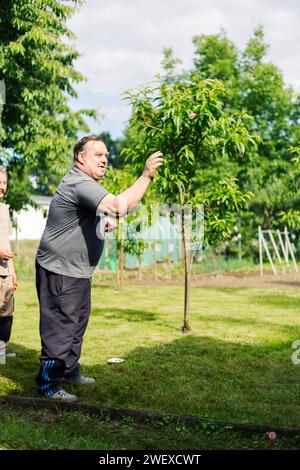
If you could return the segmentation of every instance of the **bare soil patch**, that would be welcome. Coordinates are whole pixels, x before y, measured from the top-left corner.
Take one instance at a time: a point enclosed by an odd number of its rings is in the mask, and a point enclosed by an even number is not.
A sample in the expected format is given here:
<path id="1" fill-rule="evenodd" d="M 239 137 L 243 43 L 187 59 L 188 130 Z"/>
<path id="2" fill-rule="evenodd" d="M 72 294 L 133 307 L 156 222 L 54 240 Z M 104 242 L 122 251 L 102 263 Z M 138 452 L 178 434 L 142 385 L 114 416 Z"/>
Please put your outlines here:
<path id="1" fill-rule="evenodd" d="M 281 289 L 285 290 L 292 289 L 300 289 L 300 273 L 293 272 L 291 273 L 282 273 L 274 276 L 271 271 L 265 273 L 262 277 L 259 271 L 239 272 L 234 271 L 232 272 L 218 272 L 204 273 L 193 275 L 191 284 L 195 287 L 230 288 L 242 288 Z M 141 280 L 133 279 L 126 279 L 124 283 L 126 285 L 183 285 L 183 280 L 178 279 L 145 279 Z M 112 285 L 116 284 L 114 280 L 102 280 L 97 279 L 95 283 L 98 284 L 107 284 Z"/>

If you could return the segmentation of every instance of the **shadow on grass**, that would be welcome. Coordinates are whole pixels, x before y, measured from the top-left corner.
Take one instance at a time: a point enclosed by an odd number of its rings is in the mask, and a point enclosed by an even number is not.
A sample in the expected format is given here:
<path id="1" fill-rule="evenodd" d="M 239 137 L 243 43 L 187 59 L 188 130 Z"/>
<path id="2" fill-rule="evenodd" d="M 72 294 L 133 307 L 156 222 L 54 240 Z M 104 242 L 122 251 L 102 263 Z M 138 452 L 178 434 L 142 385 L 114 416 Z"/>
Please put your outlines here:
<path id="1" fill-rule="evenodd" d="M 215 290 L 217 295 L 219 293 L 227 294 L 228 296 L 232 296 L 233 294 L 237 294 L 244 293 L 245 289 L 245 287 L 223 287 L 209 286 L 200 285 L 202 286 L 198 286 L 198 288 L 204 290 L 208 290 L 212 291 Z M 197 289 L 197 285 L 195 285 L 194 284 L 193 289 Z"/>
<path id="2" fill-rule="evenodd" d="M 109 285 L 109 281 L 107 284 L 100 284 L 100 282 L 104 282 L 106 281 L 101 281 L 93 280 L 92 289 L 94 290 L 92 291 L 97 290 L 104 290 L 111 289 L 114 287 L 111 282 Z"/>
<path id="3" fill-rule="evenodd" d="M 0 365 L 0 394 L 8 394 L 35 395 L 35 376 L 37 375 L 39 364 L 39 352 L 35 350 L 24 347 L 14 342 L 10 342 L 8 352 L 12 351 L 16 352 L 17 356 L 16 358 L 8 358 L 5 365 Z M 3 378 L 9 380 L 3 383 Z"/>
<path id="4" fill-rule="evenodd" d="M 177 339 L 169 343 L 156 345 L 152 347 L 139 347 L 134 349 L 125 357 L 126 361 L 118 365 L 109 365 L 105 362 L 83 367 L 83 374 L 97 378 L 97 383 L 91 386 L 80 386 L 78 390 L 72 386 L 66 386 L 67 390 L 77 393 L 83 402 L 113 407 L 134 408 L 167 413 L 198 416 L 203 418 L 220 419 L 252 423 L 269 424 L 285 426 L 299 426 L 300 418 L 299 394 L 300 390 L 300 366 L 295 366 L 291 360 L 292 351 L 290 342 L 282 342 L 271 349 L 269 343 L 263 346 L 245 345 L 225 342 L 207 337 L 196 337 L 191 334 Z M 34 379 L 38 368 L 38 352 L 13 344 L 18 357 L 0 368 L 0 374 L 4 379 L 4 387 L 0 392 L 7 394 L 31 395 L 35 393 Z"/>
<path id="5" fill-rule="evenodd" d="M 120 319 L 132 322 L 154 321 L 154 320 L 158 319 L 158 315 L 154 313 L 141 310 L 137 310 L 125 308 L 123 309 L 113 308 L 109 308 L 105 307 L 105 308 L 94 307 L 92 311 L 93 316 L 101 315 L 103 317 L 107 319 Z"/>
<path id="6" fill-rule="evenodd" d="M 270 345 L 262 346 L 243 345 L 218 341 L 214 339 L 189 335 L 167 344 L 144 348 L 135 348 L 126 358 L 126 362 L 120 365 L 111 366 L 104 364 L 84 368 L 85 373 L 96 377 L 98 381 L 93 389 L 81 388 L 80 392 L 86 401 L 109 406 L 144 409 L 154 411 L 187 415 L 194 415 L 208 418 L 223 419 L 247 422 L 290 426 L 299 424 L 300 416 L 299 395 L 300 366 L 295 366 L 291 361 L 291 342 L 282 343 L 271 350 Z"/>
<path id="7" fill-rule="evenodd" d="M 249 318 L 220 315 L 198 315 L 197 313 L 193 313 L 193 318 L 199 320 L 203 320 L 204 324 L 215 323 L 224 323 L 224 327 L 229 326 L 229 325 L 234 327 L 237 326 L 243 327 L 247 326 L 256 326 L 259 328 L 272 329 L 273 332 L 281 332 L 285 334 L 289 334 L 297 339 L 300 335 L 299 325 L 291 325 L 279 323 L 270 322 L 269 320 L 258 320 Z M 273 347 L 273 343 L 270 343 L 270 346 Z"/>
<path id="8" fill-rule="evenodd" d="M 296 297 L 297 296 L 290 296 L 286 294 L 281 294 L 269 293 L 271 294 L 265 293 L 267 294 L 255 295 L 251 296 L 251 303 L 255 303 L 259 305 L 266 306 L 270 306 L 277 309 L 290 309 L 288 308 L 294 309 L 298 309 L 300 304 L 300 295 Z"/>
<path id="9" fill-rule="evenodd" d="M 266 281 L 267 283 L 274 284 L 274 283 L 286 286 L 297 287 L 299 287 L 300 289 L 300 282 L 298 281 L 285 281 L 280 279 L 276 279 L 271 281 Z"/>
<path id="10" fill-rule="evenodd" d="M 36 310 L 38 307 L 38 303 L 36 302 L 24 302 L 23 304 L 23 308 L 28 309 Z"/>

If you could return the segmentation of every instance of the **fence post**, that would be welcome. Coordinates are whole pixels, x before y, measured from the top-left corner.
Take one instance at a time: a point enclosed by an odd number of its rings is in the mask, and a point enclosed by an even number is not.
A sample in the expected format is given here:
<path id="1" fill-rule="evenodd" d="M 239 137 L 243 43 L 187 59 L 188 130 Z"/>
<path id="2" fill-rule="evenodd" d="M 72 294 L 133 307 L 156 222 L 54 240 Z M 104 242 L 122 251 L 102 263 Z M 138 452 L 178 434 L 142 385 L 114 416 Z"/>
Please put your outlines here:
<path id="1" fill-rule="evenodd" d="M 260 275 L 263 275 L 263 254 L 262 239 L 261 226 L 258 227 L 259 245 L 259 251 L 260 269 Z"/>

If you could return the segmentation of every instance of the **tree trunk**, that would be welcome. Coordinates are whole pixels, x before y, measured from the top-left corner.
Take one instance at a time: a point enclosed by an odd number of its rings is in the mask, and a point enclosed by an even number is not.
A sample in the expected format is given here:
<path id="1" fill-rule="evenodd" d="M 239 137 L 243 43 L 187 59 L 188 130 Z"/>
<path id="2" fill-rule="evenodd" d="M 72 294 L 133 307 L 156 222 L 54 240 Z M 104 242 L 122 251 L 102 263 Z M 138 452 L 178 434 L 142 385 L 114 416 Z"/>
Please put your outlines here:
<path id="1" fill-rule="evenodd" d="M 140 255 L 138 258 L 138 280 L 140 280 L 141 282 L 142 278 L 142 258 Z"/>
<path id="2" fill-rule="evenodd" d="M 191 274 L 190 251 L 190 238 L 189 236 L 190 232 L 189 227 L 183 226 L 183 243 L 184 265 L 184 273 L 185 277 L 184 282 L 184 319 L 182 328 L 182 332 L 185 333 L 191 331 L 189 316 L 190 310 L 190 288 Z M 183 223 L 184 225 L 184 220 Z"/>
<path id="3" fill-rule="evenodd" d="M 124 285 L 124 246 L 122 241 L 121 243 L 120 250 L 119 263 L 120 263 L 119 267 L 120 281 L 119 286 L 120 284 L 120 289 L 122 289 Z"/>
<path id="4" fill-rule="evenodd" d="M 191 271 L 190 248 L 190 239 L 191 231 L 190 223 L 188 219 L 185 214 L 184 207 L 184 198 L 182 190 L 180 190 L 180 194 L 182 214 L 181 222 L 182 224 L 182 242 L 184 261 L 184 271 L 185 275 L 184 286 L 184 317 L 183 321 L 182 332 L 185 333 L 191 331 L 190 323 L 189 319 L 190 301 L 190 275 Z"/>
<path id="5" fill-rule="evenodd" d="M 181 265 L 181 266 L 184 270 L 185 266 L 184 249 L 184 246 L 183 223 L 181 219 L 181 240 L 179 237 L 178 241 L 178 245 L 179 261 Z"/>
<path id="6" fill-rule="evenodd" d="M 173 267 L 172 256 L 172 251 L 170 249 L 170 243 L 168 243 L 168 255 L 167 260 L 169 275 L 170 280 L 172 280 L 172 271 Z"/>
<path id="7" fill-rule="evenodd" d="M 157 280 L 157 274 L 156 257 L 156 244 L 157 243 L 153 242 L 153 265 L 154 279 Z"/>
<path id="8" fill-rule="evenodd" d="M 120 253 L 120 249 L 118 241 L 118 239 L 116 239 L 116 286 L 117 290 L 120 290 L 120 271 L 119 267 Z"/>

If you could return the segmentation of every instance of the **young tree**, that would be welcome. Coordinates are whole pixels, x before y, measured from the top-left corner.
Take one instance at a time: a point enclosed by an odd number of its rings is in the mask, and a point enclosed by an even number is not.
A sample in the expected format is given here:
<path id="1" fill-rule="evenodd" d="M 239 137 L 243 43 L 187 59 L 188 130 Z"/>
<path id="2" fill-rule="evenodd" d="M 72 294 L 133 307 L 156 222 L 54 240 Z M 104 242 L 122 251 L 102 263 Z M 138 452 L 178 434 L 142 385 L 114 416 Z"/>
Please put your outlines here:
<path id="1" fill-rule="evenodd" d="M 142 254 L 147 246 L 147 242 L 142 238 L 141 229 L 145 224 L 146 221 L 142 220 L 145 215 L 141 212 L 142 205 L 134 212 L 124 219 L 117 219 L 117 227 L 114 233 L 116 242 L 116 285 L 118 290 L 122 289 L 124 282 L 124 275 L 125 259 L 126 253 L 137 256 L 140 262 Z M 109 168 L 105 179 L 101 182 L 107 190 L 114 194 L 118 194 L 124 191 L 136 181 L 131 167 L 128 165 L 121 169 L 117 168 Z M 149 204 L 153 196 L 150 190 L 143 198 L 143 206 L 148 203 Z"/>
<path id="2" fill-rule="evenodd" d="M 4 80 L 6 87 L 6 102 L 2 115 L 2 126 L 0 138 L 1 150 L 0 161 L 8 163 L 9 170 L 13 177 L 15 166 L 20 173 L 26 168 L 36 173 L 37 176 L 42 175 L 47 185 L 47 175 L 61 175 L 65 170 L 67 162 L 71 161 L 72 148 L 80 131 L 87 132 L 88 128 L 84 120 L 84 114 L 95 116 L 94 111 L 88 110 L 72 111 L 68 103 L 68 96 L 78 97 L 73 85 L 83 80 L 83 76 L 74 69 L 74 61 L 80 56 L 72 43 L 74 36 L 67 26 L 67 22 L 74 12 L 76 7 L 81 4 L 81 0 L 7 0 L 1 2 L 0 29 L 0 80 Z M 20 191 L 10 203 L 16 208 L 22 195 Z M 30 187 L 30 179 L 26 183 Z M 17 180 L 11 182 L 17 185 Z"/>
<path id="3" fill-rule="evenodd" d="M 148 247 L 149 246 L 148 242 L 141 238 L 141 234 L 140 233 L 135 231 L 135 233 L 131 233 L 129 238 L 126 241 L 125 248 L 126 246 L 126 252 L 131 255 L 137 257 L 138 261 L 138 280 L 142 280 L 142 257 L 145 251 Z"/>
<path id="4" fill-rule="evenodd" d="M 127 168 L 119 169 L 110 167 L 108 170 L 102 183 L 107 190 L 113 194 L 117 194 L 122 192 L 126 190 L 133 182 L 133 178 Z M 124 248 L 124 239 L 122 235 L 122 222 L 120 225 L 120 220 L 118 217 L 117 221 L 117 225 L 116 230 L 112 233 L 115 237 L 116 243 L 116 286 L 119 291 L 123 287 L 124 279 L 124 255 L 125 257 Z"/>
<path id="5" fill-rule="evenodd" d="M 191 262 L 190 249 L 192 222 L 185 208 L 190 207 L 194 208 L 202 203 L 206 208 L 205 239 L 210 242 L 229 236 L 235 223 L 234 213 L 241 207 L 245 207 L 252 194 L 240 192 L 234 178 L 225 178 L 207 188 L 199 188 L 196 179 L 196 168 L 204 165 L 213 167 L 221 156 L 224 161 L 241 158 L 248 146 L 254 146 L 258 140 L 257 136 L 248 132 L 245 124 L 250 118 L 244 113 L 224 113 L 224 99 L 226 99 L 226 90 L 219 80 L 202 80 L 198 75 L 188 79 L 169 84 L 159 80 L 156 86 L 143 86 L 136 90 L 126 92 L 125 97 L 132 105 L 131 125 L 136 133 L 141 133 L 143 139 L 126 150 L 127 158 L 134 162 L 138 170 L 143 164 L 145 152 L 150 153 L 158 148 L 164 153 L 164 165 L 155 180 L 154 186 L 165 202 L 171 205 L 178 204 L 181 209 L 181 222 L 185 268 L 185 284 L 183 332 L 190 331 L 189 310 Z"/>
<path id="6" fill-rule="evenodd" d="M 126 140 L 126 130 L 125 133 L 122 137 L 114 139 L 109 132 L 101 132 L 101 136 L 104 140 L 108 149 L 109 149 L 109 154 L 110 166 L 114 168 L 123 168 L 126 164 L 125 160 L 124 159 L 121 154 Z"/>

